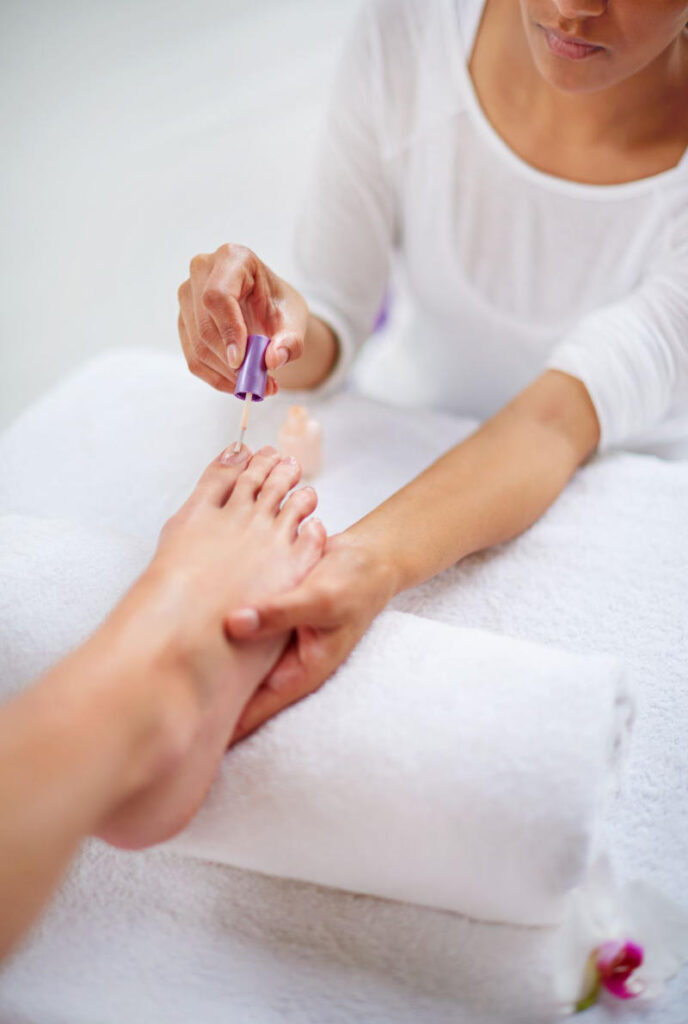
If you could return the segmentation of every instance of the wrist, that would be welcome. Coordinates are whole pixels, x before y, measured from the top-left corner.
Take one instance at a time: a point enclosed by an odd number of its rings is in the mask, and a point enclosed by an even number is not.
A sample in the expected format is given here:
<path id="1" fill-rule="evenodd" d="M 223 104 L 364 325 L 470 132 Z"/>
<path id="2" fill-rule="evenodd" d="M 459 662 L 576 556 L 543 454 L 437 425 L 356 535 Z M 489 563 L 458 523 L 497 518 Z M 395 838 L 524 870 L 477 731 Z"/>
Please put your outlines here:
<path id="1" fill-rule="evenodd" d="M 301 390 L 315 389 L 324 383 L 333 372 L 340 356 L 340 345 L 337 336 L 329 325 L 309 311 L 306 306 L 303 352 L 299 359 L 284 366 L 275 373 L 275 377 L 281 388 Z"/>
<path id="2" fill-rule="evenodd" d="M 346 543 L 350 552 L 356 559 L 358 567 L 358 575 L 367 591 L 377 606 L 375 614 L 388 604 L 401 590 L 405 589 L 403 571 L 395 550 L 387 542 L 384 534 L 367 517 L 353 525 L 340 536 Z"/>

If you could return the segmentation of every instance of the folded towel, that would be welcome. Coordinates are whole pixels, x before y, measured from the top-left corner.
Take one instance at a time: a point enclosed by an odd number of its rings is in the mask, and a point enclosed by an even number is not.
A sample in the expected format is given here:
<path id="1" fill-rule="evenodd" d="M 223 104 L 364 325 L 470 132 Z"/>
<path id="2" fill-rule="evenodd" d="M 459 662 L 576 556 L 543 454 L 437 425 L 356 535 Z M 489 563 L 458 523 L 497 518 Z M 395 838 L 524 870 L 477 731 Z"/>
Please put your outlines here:
<path id="1" fill-rule="evenodd" d="M 350 659 L 318 693 L 286 712 L 227 756 L 220 776 L 199 816 L 173 846 L 190 854 L 275 875 L 462 912 L 478 919 L 526 924 L 550 924 L 560 919 L 566 894 L 583 879 L 590 857 L 599 810 L 616 770 L 632 718 L 632 701 L 616 659 L 576 655 L 471 629 L 460 629 L 392 610 L 381 615 Z M 6 685 L 22 684 L 87 636 L 146 562 L 146 550 L 121 535 L 60 521 L 10 515 L 0 520 L 0 640 Z"/>

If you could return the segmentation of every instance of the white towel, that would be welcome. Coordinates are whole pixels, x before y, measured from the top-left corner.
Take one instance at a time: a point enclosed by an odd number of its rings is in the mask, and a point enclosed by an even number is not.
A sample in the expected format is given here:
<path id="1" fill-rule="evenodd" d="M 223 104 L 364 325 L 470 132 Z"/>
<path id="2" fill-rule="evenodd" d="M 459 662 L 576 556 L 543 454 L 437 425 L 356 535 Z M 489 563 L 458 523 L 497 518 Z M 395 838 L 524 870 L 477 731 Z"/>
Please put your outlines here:
<path id="1" fill-rule="evenodd" d="M 0 1021 L 40 1020 L 42 1024 L 120 1024 L 185 1024 L 190 1020 L 221 1024 L 229 1016 L 259 1024 L 345 1024 L 362 1019 L 371 1024 L 552 1024 L 554 1014 L 551 957 L 556 930 L 493 925 L 400 902 L 374 900 L 182 857 L 167 848 L 132 856 L 92 842 L 36 934 L 0 975 Z M 453 625 L 475 627 L 584 652 L 606 652 L 624 659 L 639 695 L 639 711 L 622 791 L 603 829 L 620 877 L 647 877 L 684 907 L 688 836 L 688 749 L 685 744 L 688 580 L 688 465 L 618 454 L 586 464 L 545 517 L 515 542 L 474 557 L 395 601 L 395 607 Z M 184 496 L 210 456 L 233 438 L 241 409 L 237 401 L 214 393 L 191 378 L 177 356 L 128 351 L 98 359 L 30 409 L 0 441 L 0 507 L 17 512 L 79 519 L 96 528 L 132 529 L 149 552 L 161 520 Z M 471 422 L 429 412 L 404 412 L 343 394 L 325 405 L 305 398 L 325 425 L 326 470 L 317 481 L 323 518 L 330 529 L 343 528 L 474 426 Z M 647 1024 L 683 1024 L 688 997 L 687 970 L 642 1015 Z M 284 409 L 271 401 L 254 410 L 248 440 L 252 445 L 273 440 Z M 603 1024 L 609 1016 L 602 1007 L 589 1011 L 590 1024 Z"/>
<path id="2" fill-rule="evenodd" d="M 34 516 L 10 514 L 0 517 L 0 700 L 23 688 L 63 656 L 86 640 L 138 576 L 147 561 L 146 547 L 134 538 L 113 530 L 106 530 L 63 519 L 51 519 Z"/>
<path id="3" fill-rule="evenodd" d="M 601 805 L 616 774 L 632 718 L 632 704 L 618 660 L 605 657 L 584 657 L 481 631 L 451 627 L 412 615 L 392 611 L 382 614 L 349 660 L 318 693 L 292 708 L 230 753 L 201 814 L 172 845 L 193 855 L 275 875 L 457 911 L 479 919 L 524 924 L 552 924 L 562 917 L 565 895 L 582 881 L 589 862 Z M 55 520 L 9 515 L 0 519 L 0 648 L 4 688 L 20 686 L 89 635 L 145 563 L 146 551 L 121 535 Z"/>
<path id="4" fill-rule="evenodd" d="M 226 757 L 220 776 L 199 815 L 171 846 L 208 859 L 277 875 L 461 912 L 477 919 L 534 925 L 553 924 L 562 918 L 566 894 L 583 880 L 589 862 L 599 816 L 628 734 L 633 707 L 618 660 L 580 656 L 477 630 L 455 628 L 396 611 L 381 614 L 349 660 L 319 692 L 286 712 Z"/>

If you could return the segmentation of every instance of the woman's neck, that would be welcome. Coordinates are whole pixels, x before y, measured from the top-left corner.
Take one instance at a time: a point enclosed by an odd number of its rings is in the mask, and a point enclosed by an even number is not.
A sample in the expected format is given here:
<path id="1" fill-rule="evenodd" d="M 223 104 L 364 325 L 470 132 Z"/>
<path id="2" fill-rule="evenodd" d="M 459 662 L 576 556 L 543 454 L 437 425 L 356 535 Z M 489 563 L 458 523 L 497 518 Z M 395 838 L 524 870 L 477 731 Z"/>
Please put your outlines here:
<path id="1" fill-rule="evenodd" d="M 517 3 L 512 0 L 487 0 L 470 63 L 471 75 L 484 112 L 502 138 L 519 156 L 538 168 L 561 177 L 598 184 L 611 184 L 648 176 L 673 167 L 680 160 L 688 142 L 688 40 L 684 34 L 640 72 L 608 88 L 586 93 L 567 93 L 555 88 L 541 75 L 533 59 Z"/>

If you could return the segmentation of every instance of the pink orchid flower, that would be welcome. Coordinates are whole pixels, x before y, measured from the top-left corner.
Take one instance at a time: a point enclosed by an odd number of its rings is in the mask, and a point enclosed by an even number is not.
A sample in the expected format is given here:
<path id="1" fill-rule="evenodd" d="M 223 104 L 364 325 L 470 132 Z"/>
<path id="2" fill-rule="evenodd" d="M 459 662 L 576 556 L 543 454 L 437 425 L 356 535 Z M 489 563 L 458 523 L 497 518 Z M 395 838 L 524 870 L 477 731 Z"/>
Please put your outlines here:
<path id="1" fill-rule="evenodd" d="M 589 992 L 576 1004 L 576 1011 L 580 1012 L 592 1006 L 597 1000 L 602 988 L 606 989 L 611 995 L 619 999 L 628 999 L 637 997 L 643 992 L 644 986 L 640 983 L 631 979 L 632 975 L 643 962 L 644 954 L 642 946 L 632 941 L 611 940 L 601 944 L 590 956 L 586 973 L 590 980 Z"/>
<path id="2" fill-rule="evenodd" d="M 565 915 L 556 933 L 553 977 L 558 1007 L 561 1015 L 580 1012 L 594 1005 L 602 997 L 626 1000 L 638 997 L 644 1001 L 659 995 L 664 985 L 688 960 L 688 914 L 683 907 L 649 883 L 638 879 L 618 885 L 607 857 L 599 855 L 593 862 L 583 883 L 569 894 Z"/>
<path id="3" fill-rule="evenodd" d="M 611 994 L 620 999 L 634 998 L 644 990 L 642 984 L 636 983 L 629 983 L 629 979 L 636 969 L 643 963 L 644 955 L 643 947 L 631 941 L 610 941 L 602 944 L 598 949 L 596 964 L 600 979 L 602 984 Z"/>

